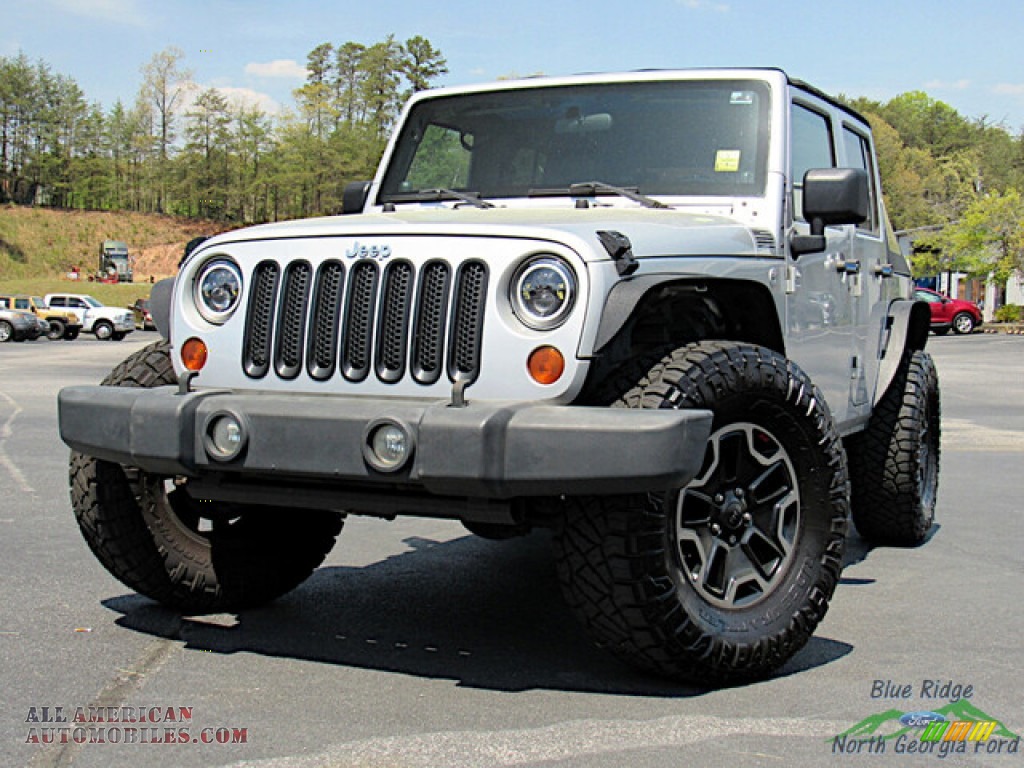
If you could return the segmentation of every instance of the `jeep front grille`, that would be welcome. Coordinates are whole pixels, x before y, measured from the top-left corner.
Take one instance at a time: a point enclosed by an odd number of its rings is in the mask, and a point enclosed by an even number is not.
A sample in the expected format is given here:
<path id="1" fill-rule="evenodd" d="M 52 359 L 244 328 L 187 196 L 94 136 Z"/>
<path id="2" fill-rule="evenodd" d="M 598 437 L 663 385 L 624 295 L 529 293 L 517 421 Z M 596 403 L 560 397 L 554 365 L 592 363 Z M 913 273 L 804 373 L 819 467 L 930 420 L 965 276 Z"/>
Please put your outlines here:
<path id="1" fill-rule="evenodd" d="M 376 261 L 360 260 L 347 269 L 343 262 L 328 260 L 315 270 L 308 262 L 299 260 L 280 267 L 276 262 L 261 262 L 253 271 L 245 324 L 242 366 L 247 376 L 260 379 L 272 371 L 282 379 L 294 379 L 305 369 L 317 381 L 339 376 L 351 382 L 361 382 L 373 374 L 384 383 L 397 383 L 408 375 L 423 385 L 436 383 L 444 370 L 451 381 L 475 380 L 479 373 L 488 274 L 485 264 L 471 259 L 456 267 L 444 261 L 432 260 L 418 268 L 406 261 L 393 261 L 382 268 Z"/>

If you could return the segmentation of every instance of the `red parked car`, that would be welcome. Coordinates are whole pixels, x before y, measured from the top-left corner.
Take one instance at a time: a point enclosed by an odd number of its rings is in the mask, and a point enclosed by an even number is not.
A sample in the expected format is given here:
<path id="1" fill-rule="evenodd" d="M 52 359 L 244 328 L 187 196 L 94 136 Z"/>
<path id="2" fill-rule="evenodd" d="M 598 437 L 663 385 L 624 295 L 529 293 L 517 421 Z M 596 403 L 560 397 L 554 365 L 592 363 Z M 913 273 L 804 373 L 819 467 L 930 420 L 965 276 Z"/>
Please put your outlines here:
<path id="1" fill-rule="evenodd" d="M 953 299 L 931 290 L 923 288 L 915 288 L 915 298 L 922 301 L 928 302 L 931 313 L 931 330 L 938 335 L 945 335 L 951 329 L 958 334 L 968 334 L 983 323 L 982 313 L 978 306 L 973 302 L 957 299 Z"/>

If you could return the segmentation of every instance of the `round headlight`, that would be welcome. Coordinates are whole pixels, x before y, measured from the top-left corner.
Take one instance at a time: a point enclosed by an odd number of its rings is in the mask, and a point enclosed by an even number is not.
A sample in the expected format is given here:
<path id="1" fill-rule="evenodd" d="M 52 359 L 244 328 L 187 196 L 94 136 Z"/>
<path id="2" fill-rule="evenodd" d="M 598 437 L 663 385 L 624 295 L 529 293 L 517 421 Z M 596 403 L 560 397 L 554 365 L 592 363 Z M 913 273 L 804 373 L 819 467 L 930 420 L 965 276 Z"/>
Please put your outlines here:
<path id="1" fill-rule="evenodd" d="M 527 261 L 516 273 L 511 284 L 511 301 L 514 312 L 521 322 L 534 330 L 549 330 L 557 327 L 564 322 L 572 308 L 576 292 L 575 276 L 570 266 L 560 258 L 553 256 L 542 256 Z"/>
<path id="2" fill-rule="evenodd" d="M 232 262 L 221 259 L 210 262 L 202 268 L 195 282 L 195 301 L 200 314 L 211 323 L 220 324 L 225 322 L 238 306 L 242 288 L 242 278 L 239 268 Z"/>

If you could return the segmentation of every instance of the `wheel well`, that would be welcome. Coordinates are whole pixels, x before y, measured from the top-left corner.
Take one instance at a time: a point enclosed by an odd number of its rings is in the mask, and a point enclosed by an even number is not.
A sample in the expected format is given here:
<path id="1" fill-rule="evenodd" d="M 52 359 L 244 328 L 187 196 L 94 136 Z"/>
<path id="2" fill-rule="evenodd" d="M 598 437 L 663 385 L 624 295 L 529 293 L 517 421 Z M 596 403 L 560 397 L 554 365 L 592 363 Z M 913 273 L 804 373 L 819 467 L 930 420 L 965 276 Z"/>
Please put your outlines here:
<path id="1" fill-rule="evenodd" d="M 772 293 L 763 284 L 742 280 L 701 279 L 697 280 L 671 280 L 646 286 L 625 317 L 611 321 L 622 324 L 611 332 L 603 327 L 599 333 L 594 361 L 581 400 L 587 400 L 587 394 L 624 365 L 639 359 L 655 362 L 671 350 L 692 342 L 708 340 L 725 340 L 742 342 L 763 346 L 785 355 L 783 336 L 776 305 Z M 607 308 L 622 315 L 621 302 L 630 300 L 628 291 L 625 296 L 609 297 Z M 618 300 L 620 307 L 612 306 Z"/>

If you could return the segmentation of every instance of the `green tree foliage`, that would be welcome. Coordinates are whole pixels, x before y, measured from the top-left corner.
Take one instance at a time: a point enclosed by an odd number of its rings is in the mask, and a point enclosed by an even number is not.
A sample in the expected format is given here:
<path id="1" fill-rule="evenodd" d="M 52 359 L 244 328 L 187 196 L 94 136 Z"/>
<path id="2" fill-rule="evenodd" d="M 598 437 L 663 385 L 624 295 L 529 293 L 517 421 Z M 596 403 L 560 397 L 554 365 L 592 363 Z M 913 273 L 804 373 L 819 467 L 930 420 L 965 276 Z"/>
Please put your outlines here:
<path id="1" fill-rule="evenodd" d="M 347 181 L 371 177 L 405 98 L 447 72 L 446 59 L 427 39 L 416 35 L 403 44 L 392 36 L 369 46 L 356 42 L 318 44 L 307 56 L 307 81 L 295 91 L 293 109 L 275 118 L 250 105 L 228 101 L 216 88 L 196 93 L 182 51 L 172 47 L 157 53 L 142 69 L 139 91 L 131 106 L 119 100 L 105 112 L 97 103 L 89 103 L 72 77 L 53 73 L 45 62 L 31 62 L 25 54 L 0 59 L 0 202 L 114 210 L 153 211 L 247 223 L 335 212 L 340 208 L 342 192 Z"/>
<path id="2" fill-rule="evenodd" d="M 1005 282 L 1014 270 L 1024 270 L 1024 200 L 1015 188 L 1004 192 L 994 192 L 980 197 L 973 201 L 958 220 L 948 225 L 925 241 L 932 253 L 942 254 L 935 266 L 935 271 L 953 270 L 977 277 L 991 275 L 998 282 Z"/>

